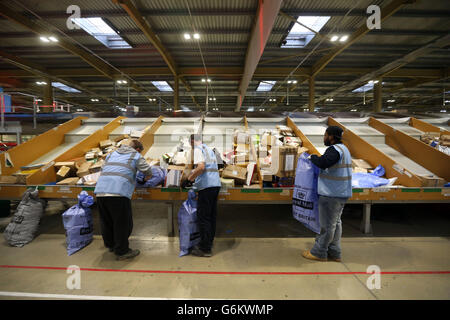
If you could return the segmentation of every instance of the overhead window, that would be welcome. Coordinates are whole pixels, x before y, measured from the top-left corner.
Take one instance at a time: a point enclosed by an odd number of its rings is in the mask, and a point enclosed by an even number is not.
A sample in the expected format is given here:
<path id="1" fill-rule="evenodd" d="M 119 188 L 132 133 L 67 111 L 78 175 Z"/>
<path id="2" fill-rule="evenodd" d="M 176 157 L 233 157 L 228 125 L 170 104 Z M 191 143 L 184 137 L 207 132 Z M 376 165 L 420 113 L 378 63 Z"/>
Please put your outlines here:
<path id="1" fill-rule="evenodd" d="M 90 18 L 72 18 L 72 21 L 78 25 L 84 30 L 95 38 L 107 47 L 113 49 L 123 49 L 132 48 L 115 30 L 100 17 L 94 17 Z"/>
<path id="2" fill-rule="evenodd" d="M 258 86 L 256 90 L 257 91 L 271 91 L 272 87 L 275 85 L 276 81 L 261 81 Z"/>
<path id="3" fill-rule="evenodd" d="M 173 91 L 172 87 L 165 81 L 151 81 L 154 86 L 160 91 L 171 92 Z"/>
<path id="4" fill-rule="evenodd" d="M 302 48 L 306 47 L 309 42 L 314 38 L 316 34 L 310 30 L 295 22 L 281 46 L 281 48 Z M 328 21 L 330 18 L 330 16 L 299 16 L 297 20 L 299 22 L 313 30 L 319 32 L 322 28 Z"/>
<path id="5" fill-rule="evenodd" d="M 82 92 L 76 89 L 59 82 L 52 82 L 52 86 L 58 89 L 62 90 L 66 92 L 76 93 L 80 93 Z"/>

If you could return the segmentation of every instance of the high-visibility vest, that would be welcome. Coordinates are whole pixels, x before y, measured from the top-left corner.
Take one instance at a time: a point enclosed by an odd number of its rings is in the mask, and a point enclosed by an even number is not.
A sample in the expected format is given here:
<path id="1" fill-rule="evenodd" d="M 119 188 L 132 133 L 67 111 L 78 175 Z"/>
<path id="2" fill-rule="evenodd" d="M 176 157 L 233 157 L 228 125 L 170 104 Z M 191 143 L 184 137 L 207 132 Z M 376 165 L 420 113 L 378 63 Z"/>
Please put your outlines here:
<path id="1" fill-rule="evenodd" d="M 352 173 L 351 154 L 345 145 L 341 144 L 336 144 L 329 147 L 334 147 L 339 152 L 340 156 L 338 163 L 329 168 L 320 170 L 318 182 L 318 194 L 321 195 L 331 197 L 350 198 L 352 195 Z"/>
<path id="2" fill-rule="evenodd" d="M 219 174 L 217 160 L 214 152 L 209 147 L 204 144 L 194 147 L 201 150 L 203 155 L 205 159 L 205 171 L 199 176 L 195 180 L 194 184 L 194 188 L 198 191 L 208 188 L 215 187 L 221 187 L 220 175 Z"/>
<path id="3" fill-rule="evenodd" d="M 129 153 L 120 153 L 115 151 L 107 157 L 100 176 L 97 182 L 94 192 L 96 194 L 104 193 L 117 194 L 131 199 L 133 193 L 135 188 L 136 180 L 136 170 L 137 172 L 136 163 L 140 156 L 140 154 L 136 151 Z"/>

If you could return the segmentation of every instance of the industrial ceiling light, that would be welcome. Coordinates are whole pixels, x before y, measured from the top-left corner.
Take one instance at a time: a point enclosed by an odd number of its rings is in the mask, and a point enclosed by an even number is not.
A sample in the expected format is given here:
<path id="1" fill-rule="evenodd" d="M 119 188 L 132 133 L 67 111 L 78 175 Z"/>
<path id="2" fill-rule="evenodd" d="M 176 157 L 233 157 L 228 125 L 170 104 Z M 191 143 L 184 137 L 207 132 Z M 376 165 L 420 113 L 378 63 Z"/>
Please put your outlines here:
<path id="1" fill-rule="evenodd" d="M 391 99 L 386 101 L 389 103 L 392 103 L 396 101 L 397 100 Z"/>
<path id="2" fill-rule="evenodd" d="M 51 41 L 46 37 L 42 36 L 41 35 L 40 40 L 47 43 Z"/>
<path id="3" fill-rule="evenodd" d="M 358 110 L 356 109 L 351 109 L 351 112 L 356 112 Z"/>
<path id="4" fill-rule="evenodd" d="M 186 33 L 185 32 L 184 37 L 186 40 L 190 40 L 191 38 L 190 34 Z"/>
<path id="5" fill-rule="evenodd" d="M 117 83 L 120 84 L 125 84 L 128 82 L 125 80 L 117 80 Z"/>
<path id="6" fill-rule="evenodd" d="M 331 102 L 335 100 L 332 98 L 327 98 L 326 100 L 327 102 Z"/>
<path id="7" fill-rule="evenodd" d="M 334 34 L 331 38 L 331 41 L 334 42 L 338 40 L 339 38 L 339 36 L 335 35 Z"/>
<path id="8" fill-rule="evenodd" d="M 347 35 L 342 36 L 339 40 L 340 42 L 344 42 L 347 41 L 349 36 Z"/>
<path id="9" fill-rule="evenodd" d="M 200 35 L 197 33 L 196 32 L 193 36 L 194 38 L 198 40 L 199 38 L 200 40 Z"/>
<path id="10" fill-rule="evenodd" d="M 99 99 L 93 98 L 90 100 L 93 102 L 99 102 Z"/>
<path id="11" fill-rule="evenodd" d="M 58 42 L 58 39 L 56 37 L 52 36 L 51 35 L 48 39 L 53 42 Z"/>
<path id="12" fill-rule="evenodd" d="M 39 81 L 37 82 L 36 83 L 36 84 L 41 85 L 47 85 L 47 83 L 43 81 Z"/>
<path id="13" fill-rule="evenodd" d="M 211 79 L 207 78 L 209 79 L 202 78 L 201 81 L 203 82 L 207 82 L 205 81 L 210 82 L 211 82 Z"/>

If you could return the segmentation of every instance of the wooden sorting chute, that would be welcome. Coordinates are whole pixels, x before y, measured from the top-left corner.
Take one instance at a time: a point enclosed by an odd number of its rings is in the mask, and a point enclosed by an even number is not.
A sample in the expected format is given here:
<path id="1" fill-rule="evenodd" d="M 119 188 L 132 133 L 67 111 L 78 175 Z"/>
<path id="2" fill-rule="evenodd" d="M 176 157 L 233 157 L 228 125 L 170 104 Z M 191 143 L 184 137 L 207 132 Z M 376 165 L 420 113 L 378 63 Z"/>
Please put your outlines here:
<path id="1" fill-rule="evenodd" d="M 289 116 L 286 120 L 287 122 L 287 126 L 291 128 L 294 132 L 298 138 L 300 138 L 302 142 L 302 146 L 308 148 L 308 153 L 310 154 L 314 154 L 320 156 L 322 155 L 317 151 L 317 150 L 313 144 L 311 142 L 302 132 L 296 125 Z"/>
<path id="2" fill-rule="evenodd" d="M 26 142 L 15 147 L 0 155 L 1 175 L 10 175 L 19 171 L 20 171 L 22 166 L 26 166 L 58 146 L 65 142 L 65 134 L 81 126 L 82 120 L 89 119 L 86 117 L 77 117 L 69 121 L 59 125 L 54 128 L 47 131 Z M 7 165 L 6 160 L 8 157 L 11 162 L 12 166 Z"/>
<path id="3" fill-rule="evenodd" d="M 416 139 L 406 134 L 400 130 L 396 130 L 390 126 L 370 116 L 369 123 L 370 126 L 384 134 L 386 139 L 386 144 L 393 148 L 404 155 L 438 176 L 445 179 L 446 181 L 450 181 L 450 156 Z"/>
<path id="4" fill-rule="evenodd" d="M 349 150 L 353 158 L 362 159 L 374 166 L 381 165 L 385 168 L 386 176 L 389 178 L 398 177 L 396 184 L 402 185 L 408 187 L 417 187 L 422 185 L 421 179 L 407 169 L 405 168 L 400 172 L 393 168 L 398 167 L 396 162 L 388 156 L 376 148 L 331 117 L 328 117 L 328 125 L 339 126 L 344 130 L 343 138 L 343 142 Z"/>
<path id="5" fill-rule="evenodd" d="M 95 147 L 98 147 L 99 142 L 105 140 L 109 139 L 109 134 L 121 125 L 121 120 L 126 118 L 121 116 L 116 118 L 100 129 L 91 134 L 87 137 L 79 142 L 74 146 L 53 160 L 53 164 L 46 166 L 28 176 L 26 180 L 27 185 L 45 184 L 57 181 L 56 180 L 56 171 L 53 165 L 56 162 L 65 161 L 84 156 L 86 152 Z"/>
<path id="6" fill-rule="evenodd" d="M 438 127 L 419 119 L 412 117 L 411 116 L 409 123 L 409 125 L 421 131 L 426 132 L 440 132 L 441 134 L 450 135 L 450 131 L 444 130 Z"/>
<path id="7" fill-rule="evenodd" d="M 144 131 L 143 135 L 139 138 L 139 141 L 143 144 L 144 150 L 141 154 L 145 155 L 153 145 L 154 141 L 154 135 L 157 130 L 158 130 L 162 123 L 163 116 L 159 116 L 152 124 L 146 127 L 143 131 Z"/>

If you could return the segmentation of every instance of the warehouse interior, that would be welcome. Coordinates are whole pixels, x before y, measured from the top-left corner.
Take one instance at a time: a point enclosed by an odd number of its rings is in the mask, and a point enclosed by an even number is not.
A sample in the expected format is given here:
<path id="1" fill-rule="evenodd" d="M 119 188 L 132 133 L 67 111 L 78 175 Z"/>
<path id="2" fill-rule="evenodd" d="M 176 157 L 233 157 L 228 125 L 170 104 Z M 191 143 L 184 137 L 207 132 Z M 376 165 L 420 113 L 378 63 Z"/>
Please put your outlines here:
<path id="1" fill-rule="evenodd" d="M 341 0 L 337 1 L 275 0 L 129 0 L 65 1 L 12 0 L 0 2 L 0 81 L 1 113 L 0 136 L 0 299 L 239 299 L 284 300 L 450 300 L 450 115 L 450 19 L 450 4 L 443 0 Z M 119 261 L 104 246 L 97 203 L 92 204 L 93 241 L 75 254 L 68 254 L 62 214 L 78 203 L 77 196 L 83 191 L 92 196 L 106 157 L 129 139 L 138 139 L 143 145 L 142 157 L 151 165 L 163 168 L 166 178 L 154 185 L 137 185 L 132 200 L 134 226 L 129 246 L 142 252 L 133 260 Z M 301 252 L 312 247 L 316 234 L 293 217 L 297 162 L 304 152 L 321 156 L 325 153 L 324 134 L 328 126 L 338 126 L 344 131 L 343 142 L 352 155 L 353 193 L 343 211 L 342 262 L 304 260 Z M 218 199 L 217 230 L 211 258 L 188 255 L 180 257 L 180 213 L 189 194 L 181 183 L 193 166 L 187 139 L 192 133 L 201 135 L 205 144 L 215 149 L 226 165 L 220 170 L 222 187 Z M 33 241 L 20 248 L 8 243 L 7 231 L 19 209 L 25 191 L 34 189 L 46 203 Z M 353 184 L 356 174 L 369 175 L 380 171 L 378 185 Z M 68 283 L 73 267 L 81 269 L 81 284 L 79 288 Z M 381 277 L 372 283 L 373 272 Z M 288 170 L 287 159 L 294 161 Z"/>

